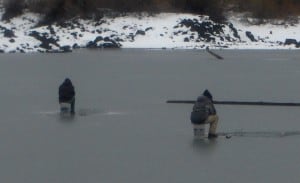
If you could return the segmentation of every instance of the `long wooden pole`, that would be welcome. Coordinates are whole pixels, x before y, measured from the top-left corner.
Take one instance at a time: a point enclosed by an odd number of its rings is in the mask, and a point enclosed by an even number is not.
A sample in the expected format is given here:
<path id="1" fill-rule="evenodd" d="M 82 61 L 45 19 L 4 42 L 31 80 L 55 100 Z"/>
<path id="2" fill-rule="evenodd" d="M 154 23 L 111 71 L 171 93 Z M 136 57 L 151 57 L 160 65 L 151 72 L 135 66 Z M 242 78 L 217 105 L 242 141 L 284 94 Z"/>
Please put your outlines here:
<path id="1" fill-rule="evenodd" d="M 224 58 L 220 56 L 210 50 L 209 47 L 206 47 L 206 51 L 218 59 L 222 60 Z"/>
<path id="2" fill-rule="evenodd" d="M 281 102 L 267 102 L 259 101 L 255 102 L 243 101 L 213 101 L 214 104 L 229 105 L 252 105 L 269 106 L 300 106 L 300 103 Z M 168 100 L 167 103 L 187 104 L 193 104 L 197 101 L 189 100 Z"/>

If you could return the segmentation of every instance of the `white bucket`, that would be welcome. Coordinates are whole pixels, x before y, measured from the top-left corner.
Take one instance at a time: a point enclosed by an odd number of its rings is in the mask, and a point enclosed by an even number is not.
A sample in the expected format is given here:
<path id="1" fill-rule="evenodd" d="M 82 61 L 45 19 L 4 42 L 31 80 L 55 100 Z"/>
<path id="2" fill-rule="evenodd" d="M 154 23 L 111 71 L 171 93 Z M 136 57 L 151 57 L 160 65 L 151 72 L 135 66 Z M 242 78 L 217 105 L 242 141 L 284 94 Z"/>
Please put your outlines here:
<path id="1" fill-rule="evenodd" d="M 64 114 L 69 113 L 70 113 L 71 109 L 71 104 L 69 103 L 60 103 L 60 112 Z"/>
<path id="2" fill-rule="evenodd" d="M 195 137 L 204 138 L 206 137 L 205 132 L 205 124 L 199 124 L 195 125 L 194 123 L 193 127 L 194 135 Z"/>

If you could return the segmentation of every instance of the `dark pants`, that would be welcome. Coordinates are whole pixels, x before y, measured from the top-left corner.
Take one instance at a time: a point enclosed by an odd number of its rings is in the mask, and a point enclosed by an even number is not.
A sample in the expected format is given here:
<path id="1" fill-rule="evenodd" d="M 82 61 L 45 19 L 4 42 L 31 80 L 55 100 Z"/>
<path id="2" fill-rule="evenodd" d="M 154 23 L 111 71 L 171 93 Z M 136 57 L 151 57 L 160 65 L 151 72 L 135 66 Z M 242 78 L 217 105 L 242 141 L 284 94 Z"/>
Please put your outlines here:
<path id="1" fill-rule="evenodd" d="M 74 114 L 75 112 L 75 98 L 73 98 L 70 103 L 71 105 L 71 113 Z"/>

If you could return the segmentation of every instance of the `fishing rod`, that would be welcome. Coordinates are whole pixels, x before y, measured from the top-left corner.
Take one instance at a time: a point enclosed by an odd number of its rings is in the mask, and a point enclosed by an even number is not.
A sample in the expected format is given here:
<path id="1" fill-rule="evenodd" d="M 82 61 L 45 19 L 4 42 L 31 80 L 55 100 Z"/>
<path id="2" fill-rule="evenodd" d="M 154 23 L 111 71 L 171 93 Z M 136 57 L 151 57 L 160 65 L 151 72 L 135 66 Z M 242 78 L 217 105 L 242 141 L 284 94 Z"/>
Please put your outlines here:
<path id="1" fill-rule="evenodd" d="M 258 101 L 254 102 L 248 101 L 213 101 L 214 104 L 229 105 L 251 105 L 268 106 L 292 106 L 290 107 L 296 106 L 300 106 L 300 103 L 282 102 L 270 102 Z M 191 100 L 168 100 L 167 103 L 180 104 L 193 104 L 197 101 Z"/>

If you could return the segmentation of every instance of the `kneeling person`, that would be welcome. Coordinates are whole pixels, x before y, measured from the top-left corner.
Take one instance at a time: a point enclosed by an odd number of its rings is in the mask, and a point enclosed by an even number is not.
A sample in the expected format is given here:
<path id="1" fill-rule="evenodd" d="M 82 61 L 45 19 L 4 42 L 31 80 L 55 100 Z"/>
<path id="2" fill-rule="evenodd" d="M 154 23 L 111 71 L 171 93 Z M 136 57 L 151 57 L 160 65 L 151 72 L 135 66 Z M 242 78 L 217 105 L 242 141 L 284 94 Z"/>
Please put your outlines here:
<path id="1" fill-rule="evenodd" d="M 194 125 L 194 135 L 198 135 L 196 133 L 197 128 L 201 125 L 208 124 L 210 124 L 208 136 L 208 138 L 216 138 L 217 136 L 216 130 L 217 128 L 218 120 L 218 116 L 216 112 L 216 110 L 213 103 L 213 98 L 209 91 L 205 90 L 202 95 L 198 97 L 193 107 L 193 111 L 192 111 L 190 119 L 192 124 Z"/>

